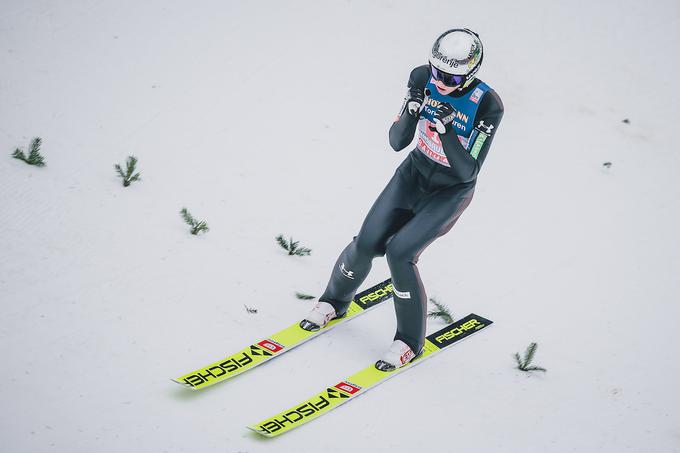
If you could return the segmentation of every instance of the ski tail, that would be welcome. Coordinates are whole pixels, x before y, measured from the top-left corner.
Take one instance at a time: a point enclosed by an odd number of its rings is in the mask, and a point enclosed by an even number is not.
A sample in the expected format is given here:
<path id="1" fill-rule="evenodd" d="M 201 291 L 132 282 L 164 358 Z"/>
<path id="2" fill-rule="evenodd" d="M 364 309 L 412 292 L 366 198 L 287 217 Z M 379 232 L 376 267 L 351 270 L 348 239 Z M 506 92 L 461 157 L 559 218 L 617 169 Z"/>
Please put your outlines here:
<path id="1" fill-rule="evenodd" d="M 392 297 L 393 289 L 392 282 L 390 278 L 356 295 L 344 317 L 332 320 L 325 328 L 315 332 L 307 331 L 301 328 L 297 322 L 265 339 L 252 344 L 234 354 L 201 368 L 173 379 L 173 381 L 192 390 L 199 390 L 234 377 L 280 355 L 297 346 L 327 331 L 331 328 L 347 321 L 373 308 Z"/>
<path id="2" fill-rule="evenodd" d="M 334 385 L 327 388 L 308 399 L 276 415 L 249 426 L 248 428 L 266 437 L 274 437 L 289 431 L 328 412 L 337 407 L 365 393 L 390 378 L 418 364 L 451 345 L 479 331 L 492 324 L 490 320 L 474 314 L 471 314 L 426 337 L 423 354 L 409 364 L 395 370 L 387 372 L 377 370 L 373 365 L 369 366 Z"/>

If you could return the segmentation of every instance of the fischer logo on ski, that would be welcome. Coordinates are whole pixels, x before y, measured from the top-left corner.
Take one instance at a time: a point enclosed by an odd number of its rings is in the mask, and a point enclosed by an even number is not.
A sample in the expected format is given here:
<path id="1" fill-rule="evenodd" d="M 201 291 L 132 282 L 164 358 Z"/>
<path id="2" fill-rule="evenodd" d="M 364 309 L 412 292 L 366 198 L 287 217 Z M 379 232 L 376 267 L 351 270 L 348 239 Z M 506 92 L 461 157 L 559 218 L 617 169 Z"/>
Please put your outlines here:
<path id="1" fill-rule="evenodd" d="M 464 338 L 492 323 L 492 322 L 484 318 L 471 314 L 455 323 L 450 326 L 446 329 L 443 329 L 427 337 L 428 340 L 436 344 L 439 348 L 443 348 Z"/>
<path id="2" fill-rule="evenodd" d="M 320 394 L 318 397 L 286 412 L 276 417 L 274 417 L 265 423 L 261 425 L 259 431 L 264 434 L 271 434 L 291 426 L 307 417 L 311 416 L 326 408 L 331 404 L 330 401 Z"/>
<path id="3" fill-rule="evenodd" d="M 384 286 L 378 288 L 373 291 L 369 290 L 366 292 L 356 296 L 354 302 L 358 305 L 365 309 L 370 308 L 392 297 L 394 290 L 393 283 L 392 285 L 391 279 L 386 281 Z"/>

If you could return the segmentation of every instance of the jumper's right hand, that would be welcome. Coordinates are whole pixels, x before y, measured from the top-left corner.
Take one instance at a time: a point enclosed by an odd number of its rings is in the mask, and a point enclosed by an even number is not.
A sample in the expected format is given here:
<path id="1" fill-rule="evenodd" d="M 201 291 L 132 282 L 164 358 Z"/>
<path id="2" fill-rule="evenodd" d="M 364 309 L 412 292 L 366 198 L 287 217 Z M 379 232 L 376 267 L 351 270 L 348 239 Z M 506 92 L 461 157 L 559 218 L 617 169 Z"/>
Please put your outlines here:
<path id="1" fill-rule="evenodd" d="M 425 98 L 425 94 L 423 90 L 419 88 L 415 87 L 410 87 L 407 96 L 407 109 L 409 114 L 413 116 L 418 117 Z"/>
<path id="2" fill-rule="evenodd" d="M 456 111 L 449 103 L 443 102 L 439 104 L 433 123 L 435 124 L 436 130 L 439 134 L 443 134 L 451 129 L 451 125 L 456 116 Z"/>

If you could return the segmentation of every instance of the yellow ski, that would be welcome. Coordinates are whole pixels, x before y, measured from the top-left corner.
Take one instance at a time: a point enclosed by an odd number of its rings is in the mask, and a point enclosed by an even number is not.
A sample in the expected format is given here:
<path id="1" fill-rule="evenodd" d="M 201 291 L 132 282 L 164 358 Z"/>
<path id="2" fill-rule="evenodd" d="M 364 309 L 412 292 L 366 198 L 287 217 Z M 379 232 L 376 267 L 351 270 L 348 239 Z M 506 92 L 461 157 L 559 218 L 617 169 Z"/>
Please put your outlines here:
<path id="1" fill-rule="evenodd" d="M 393 289 L 391 279 L 387 279 L 383 282 L 357 294 L 344 317 L 332 320 L 325 328 L 315 332 L 311 332 L 303 329 L 296 323 L 267 338 L 250 345 L 236 353 L 199 369 L 171 380 L 193 390 L 198 390 L 226 380 L 253 368 L 258 365 L 281 355 L 291 349 L 329 330 L 338 325 L 348 321 L 378 305 L 384 301 L 392 297 Z"/>
<path id="2" fill-rule="evenodd" d="M 363 394 L 390 378 L 418 364 L 447 347 L 475 333 L 491 324 L 491 321 L 475 314 L 471 314 L 426 337 L 423 353 L 409 364 L 390 372 L 379 371 L 372 365 L 347 378 L 304 401 L 274 416 L 249 426 L 248 428 L 266 437 L 274 437 L 293 429 L 326 413 L 346 402 Z"/>

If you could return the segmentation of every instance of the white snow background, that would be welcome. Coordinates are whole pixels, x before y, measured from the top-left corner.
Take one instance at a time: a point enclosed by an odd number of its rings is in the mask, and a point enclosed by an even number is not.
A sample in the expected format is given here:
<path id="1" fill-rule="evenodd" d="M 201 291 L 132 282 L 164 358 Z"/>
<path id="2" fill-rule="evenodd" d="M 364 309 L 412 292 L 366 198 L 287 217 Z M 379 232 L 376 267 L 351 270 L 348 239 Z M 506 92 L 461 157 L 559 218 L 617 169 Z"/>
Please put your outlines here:
<path id="1" fill-rule="evenodd" d="M 2 383 L 0 391 L 0 452 L 338 452 L 387 450 L 397 452 L 680 452 L 678 305 L 680 162 L 675 135 L 680 117 L 680 4 L 676 1 L 451 2 L 345 1 L 0 1 L 0 344 Z M 432 244 L 421 256 L 419 268 L 429 296 L 448 304 L 460 318 L 471 312 L 493 319 L 495 325 L 334 411 L 276 439 L 262 439 L 244 427 L 287 408 L 372 363 L 391 342 L 395 324 L 392 302 L 244 375 L 196 394 L 174 384 L 169 379 L 225 356 L 300 319 L 314 304 L 294 298 L 295 291 L 321 295 L 336 257 L 357 232 L 372 203 L 411 148 L 395 154 L 388 145 L 388 129 L 401 104 L 410 69 L 424 63 L 438 33 L 460 25 L 478 30 L 486 49 L 480 77 L 497 90 L 505 103 L 505 116 L 480 175 L 475 199 L 452 231 Z M 42 137 L 47 166 L 35 169 L 9 156 L 36 136 Z M 138 157 L 143 180 L 124 189 L 112 168 L 132 154 Z M 549 372 L 529 375 L 515 369 L 513 356 L 534 340 L 539 346 L 534 362 Z M 314 250 L 309 257 L 288 257 L 273 238 L 282 232 Z M 177 212 L 184 206 L 211 226 L 207 234 L 193 237 Z M 384 258 L 377 258 L 363 289 L 389 276 Z M 430 320 L 430 333 L 444 325 Z"/>

